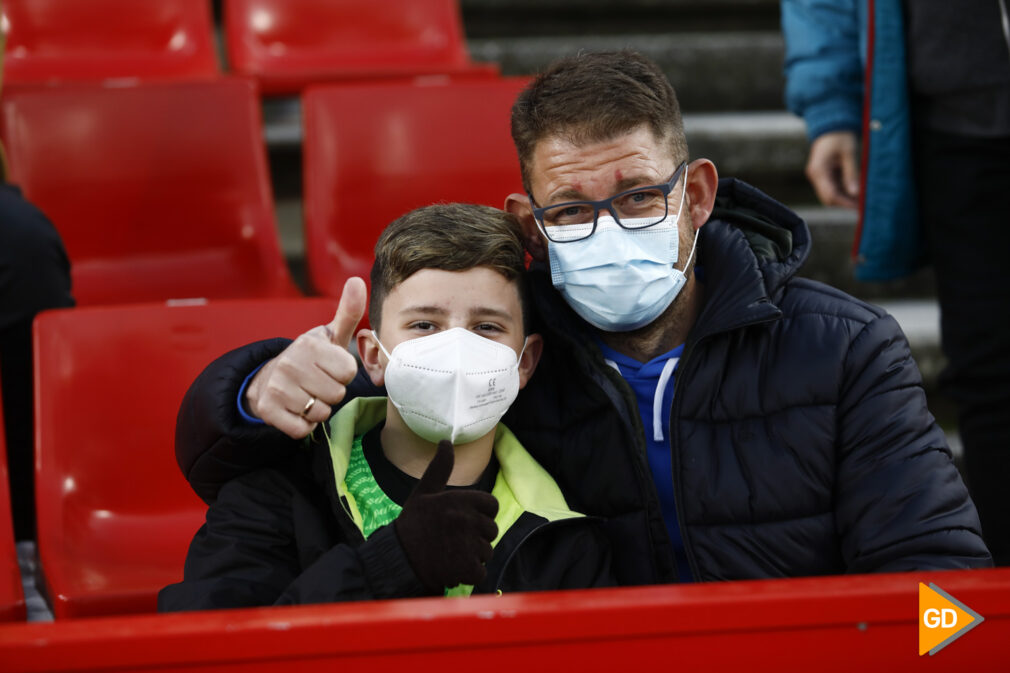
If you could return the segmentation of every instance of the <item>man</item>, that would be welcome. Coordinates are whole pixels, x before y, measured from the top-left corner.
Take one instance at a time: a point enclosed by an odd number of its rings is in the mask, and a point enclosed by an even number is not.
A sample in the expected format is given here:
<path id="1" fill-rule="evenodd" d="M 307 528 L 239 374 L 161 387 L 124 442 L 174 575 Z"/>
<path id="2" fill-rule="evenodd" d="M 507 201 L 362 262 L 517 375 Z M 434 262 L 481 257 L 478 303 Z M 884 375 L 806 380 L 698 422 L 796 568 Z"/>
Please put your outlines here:
<path id="1" fill-rule="evenodd" d="M 506 208 L 520 219 L 530 255 L 533 304 L 545 347 L 538 370 L 503 420 L 556 481 L 573 509 L 604 518 L 618 581 L 625 584 L 984 566 L 992 562 L 979 536 L 977 516 L 926 403 L 917 369 L 897 324 L 884 312 L 820 284 L 793 277 L 810 248 L 809 231 L 794 213 L 742 182 L 718 180 L 715 166 L 705 158 L 689 161 L 675 91 L 655 64 L 632 52 L 585 54 L 560 60 L 535 79 L 513 107 L 512 127 L 527 193 L 507 196 Z M 330 413 L 311 398 L 334 405 L 360 390 L 352 357 L 342 347 L 362 312 L 363 288 L 347 287 L 334 321 L 288 346 L 278 341 L 252 345 L 211 365 L 190 390 L 180 413 L 176 450 L 183 470 L 202 497 L 212 499 L 219 483 L 246 465 L 283 458 L 283 436 L 302 437 Z M 235 398 L 277 431 L 240 423 Z"/>

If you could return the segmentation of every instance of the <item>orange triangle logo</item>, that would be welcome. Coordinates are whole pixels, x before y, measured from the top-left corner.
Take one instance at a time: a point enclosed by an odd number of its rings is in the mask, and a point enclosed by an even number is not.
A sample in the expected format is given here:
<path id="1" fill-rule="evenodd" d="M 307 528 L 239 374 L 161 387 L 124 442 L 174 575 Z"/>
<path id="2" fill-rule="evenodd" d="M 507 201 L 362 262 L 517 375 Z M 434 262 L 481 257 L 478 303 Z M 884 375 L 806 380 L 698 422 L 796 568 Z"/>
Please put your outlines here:
<path id="1" fill-rule="evenodd" d="M 982 622 L 984 618 L 976 612 L 948 594 L 934 584 L 926 585 L 919 582 L 919 656 L 928 653 L 932 656 L 958 638 Z"/>

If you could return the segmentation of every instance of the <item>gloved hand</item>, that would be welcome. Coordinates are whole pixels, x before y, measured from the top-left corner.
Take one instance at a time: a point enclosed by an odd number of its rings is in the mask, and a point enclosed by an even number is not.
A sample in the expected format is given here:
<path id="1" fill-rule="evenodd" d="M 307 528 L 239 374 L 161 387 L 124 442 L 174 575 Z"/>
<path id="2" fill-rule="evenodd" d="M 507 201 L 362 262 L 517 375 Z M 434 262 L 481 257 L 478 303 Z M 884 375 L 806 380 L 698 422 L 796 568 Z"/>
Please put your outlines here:
<path id="1" fill-rule="evenodd" d="M 498 502 L 491 494 L 474 490 L 445 490 L 454 463 L 453 444 L 448 440 L 441 440 L 434 457 L 405 503 L 400 514 L 393 522 L 396 534 L 415 573 L 427 589 L 434 594 L 443 592 L 444 588 L 464 584 L 476 585 L 486 577 L 485 564 L 492 556 L 491 543 L 497 535 L 497 526 L 493 521 L 498 509 Z"/>

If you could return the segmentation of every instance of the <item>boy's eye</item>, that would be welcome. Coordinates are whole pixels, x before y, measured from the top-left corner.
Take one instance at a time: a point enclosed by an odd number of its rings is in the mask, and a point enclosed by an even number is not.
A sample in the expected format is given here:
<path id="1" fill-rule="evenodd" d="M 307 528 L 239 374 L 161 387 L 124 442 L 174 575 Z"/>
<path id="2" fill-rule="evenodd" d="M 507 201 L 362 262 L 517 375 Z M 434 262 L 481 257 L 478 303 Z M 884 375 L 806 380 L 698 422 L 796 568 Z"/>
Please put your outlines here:
<path id="1" fill-rule="evenodd" d="M 480 323 L 474 327 L 474 331 L 486 333 L 499 333 L 502 331 L 501 327 L 493 323 Z"/>
<path id="2" fill-rule="evenodd" d="M 428 321 L 416 321 L 410 324 L 410 328 L 423 331 L 430 331 L 435 329 L 435 325 Z"/>

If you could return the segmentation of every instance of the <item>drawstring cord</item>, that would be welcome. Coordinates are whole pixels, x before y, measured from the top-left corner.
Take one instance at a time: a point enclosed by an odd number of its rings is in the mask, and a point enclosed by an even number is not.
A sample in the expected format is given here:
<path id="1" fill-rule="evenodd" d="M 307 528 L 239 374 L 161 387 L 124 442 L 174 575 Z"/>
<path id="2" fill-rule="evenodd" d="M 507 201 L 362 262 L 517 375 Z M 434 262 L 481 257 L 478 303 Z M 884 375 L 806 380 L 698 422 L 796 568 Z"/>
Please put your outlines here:
<path id="1" fill-rule="evenodd" d="M 999 0 L 1001 15 L 1001 23 L 1005 41 L 1007 45 L 1008 53 L 1008 58 L 1010 58 L 1010 17 L 1008 13 L 1005 0 Z"/>

